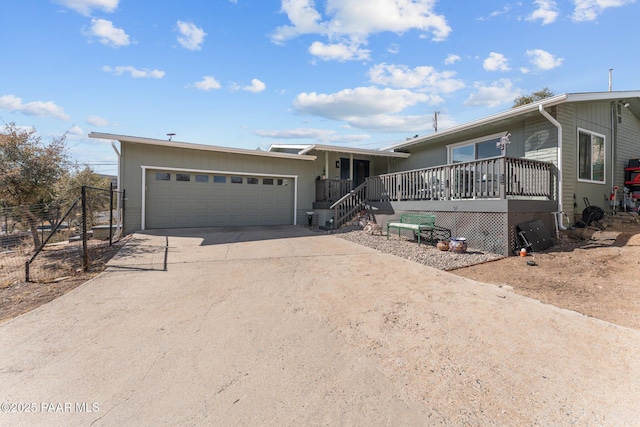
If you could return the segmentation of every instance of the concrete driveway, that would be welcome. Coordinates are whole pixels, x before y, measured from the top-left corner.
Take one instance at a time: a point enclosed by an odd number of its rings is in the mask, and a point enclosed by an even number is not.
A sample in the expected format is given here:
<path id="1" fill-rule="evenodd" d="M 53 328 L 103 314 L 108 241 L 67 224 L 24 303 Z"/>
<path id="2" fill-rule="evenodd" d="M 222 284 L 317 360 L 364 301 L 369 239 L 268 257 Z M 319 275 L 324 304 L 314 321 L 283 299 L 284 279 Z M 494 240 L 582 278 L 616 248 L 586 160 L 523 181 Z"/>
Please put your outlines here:
<path id="1" fill-rule="evenodd" d="M 329 235 L 319 235 L 294 226 L 180 230 L 136 234 L 103 274 L 45 306 L 0 325 L 0 426 L 37 425 L 152 426 L 199 425 L 244 426 L 267 425 L 485 425 L 640 425 L 640 331 L 624 328 L 525 298 L 495 286 L 479 283 L 375 251 Z"/>

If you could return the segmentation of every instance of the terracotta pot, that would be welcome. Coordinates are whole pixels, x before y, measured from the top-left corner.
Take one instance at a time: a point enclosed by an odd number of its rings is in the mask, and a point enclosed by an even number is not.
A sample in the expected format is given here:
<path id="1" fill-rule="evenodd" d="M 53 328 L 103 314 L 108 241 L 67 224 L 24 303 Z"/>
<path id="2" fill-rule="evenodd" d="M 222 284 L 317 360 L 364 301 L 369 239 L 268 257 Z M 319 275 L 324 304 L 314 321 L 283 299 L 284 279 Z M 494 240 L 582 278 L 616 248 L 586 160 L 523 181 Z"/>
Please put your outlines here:
<path id="1" fill-rule="evenodd" d="M 457 237 L 455 238 L 451 238 L 449 245 L 449 251 L 455 252 L 458 253 L 463 253 L 467 251 L 467 245 L 466 238 L 461 237 Z"/>
<path id="2" fill-rule="evenodd" d="M 441 250 L 442 251 L 448 251 L 449 249 L 449 242 L 447 241 L 439 241 L 436 245 L 437 249 Z"/>

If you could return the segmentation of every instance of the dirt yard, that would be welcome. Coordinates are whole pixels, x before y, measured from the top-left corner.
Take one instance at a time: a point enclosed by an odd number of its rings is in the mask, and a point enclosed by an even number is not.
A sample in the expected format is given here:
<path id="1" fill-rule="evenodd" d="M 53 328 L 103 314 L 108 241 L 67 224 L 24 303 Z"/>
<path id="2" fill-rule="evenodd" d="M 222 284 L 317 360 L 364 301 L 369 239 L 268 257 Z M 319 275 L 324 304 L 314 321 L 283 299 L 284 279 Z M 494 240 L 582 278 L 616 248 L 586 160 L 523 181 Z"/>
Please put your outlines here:
<path id="1" fill-rule="evenodd" d="M 483 282 L 512 287 L 513 291 L 551 305 L 571 310 L 626 327 L 640 329 L 640 225 L 633 223 L 607 226 L 605 231 L 586 229 L 583 236 L 584 240 L 575 240 L 567 231 L 559 242 L 551 248 L 539 253 L 531 253 L 526 257 L 511 257 L 483 264 L 450 271 L 456 274 Z M 577 230 L 573 232 L 579 235 L 583 230 Z M 534 267 L 527 264 L 531 261 L 535 262 Z"/>
<path id="2" fill-rule="evenodd" d="M 129 239 L 127 237 L 115 243 L 110 247 L 103 242 L 90 242 L 95 245 L 91 250 L 92 258 L 92 264 L 87 272 L 80 272 L 70 275 L 69 271 L 74 269 L 68 265 L 71 261 L 65 255 L 63 246 L 57 246 L 58 250 L 45 251 L 40 257 L 46 258 L 49 265 L 54 265 L 50 272 L 51 279 L 44 282 L 21 282 L 9 281 L 5 283 L 0 283 L 0 323 L 7 320 L 32 310 L 76 288 L 104 270 L 106 264 Z"/>

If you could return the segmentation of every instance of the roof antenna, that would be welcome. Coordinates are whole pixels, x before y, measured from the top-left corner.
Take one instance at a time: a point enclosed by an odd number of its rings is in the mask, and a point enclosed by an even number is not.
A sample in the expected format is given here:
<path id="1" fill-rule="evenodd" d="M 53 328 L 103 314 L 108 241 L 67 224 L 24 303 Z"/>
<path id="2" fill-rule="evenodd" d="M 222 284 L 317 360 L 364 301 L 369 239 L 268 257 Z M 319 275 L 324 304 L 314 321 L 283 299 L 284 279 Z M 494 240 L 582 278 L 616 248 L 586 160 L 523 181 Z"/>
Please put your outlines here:
<path id="1" fill-rule="evenodd" d="M 168 139 L 170 141 L 172 141 L 172 137 L 176 135 L 175 133 L 167 133 Z"/>

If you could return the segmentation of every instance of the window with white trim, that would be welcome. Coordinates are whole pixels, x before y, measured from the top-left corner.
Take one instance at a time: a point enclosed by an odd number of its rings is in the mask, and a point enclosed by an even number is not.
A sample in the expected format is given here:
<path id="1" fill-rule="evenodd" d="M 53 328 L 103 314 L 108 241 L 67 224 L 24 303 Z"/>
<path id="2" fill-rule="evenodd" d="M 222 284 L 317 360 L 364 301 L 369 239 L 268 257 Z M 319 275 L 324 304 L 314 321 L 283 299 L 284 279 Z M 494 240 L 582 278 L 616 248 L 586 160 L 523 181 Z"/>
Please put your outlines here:
<path id="1" fill-rule="evenodd" d="M 454 144 L 448 146 L 448 155 L 449 163 L 459 163 L 500 156 L 504 154 L 497 144 L 500 140 L 507 132 L 506 131 L 500 133 L 474 139 Z"/>
<path id="2" fill-rule="evenodd" d="M 578 128 L 578 180 L 583 181 L 601 183 L 605 183 L 605 165 L 606 139 L 604 135 L 583 129 Z"/>

